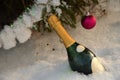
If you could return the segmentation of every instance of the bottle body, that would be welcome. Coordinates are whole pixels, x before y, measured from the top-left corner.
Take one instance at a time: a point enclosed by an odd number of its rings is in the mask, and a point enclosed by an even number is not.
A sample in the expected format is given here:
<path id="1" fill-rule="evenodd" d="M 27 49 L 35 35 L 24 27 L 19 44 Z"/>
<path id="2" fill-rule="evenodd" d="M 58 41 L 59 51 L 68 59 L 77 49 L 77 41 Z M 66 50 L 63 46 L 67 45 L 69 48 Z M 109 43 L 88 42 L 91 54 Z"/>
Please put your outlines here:
<path id="1" fill-rule="evenodd" d="M 93 57 L 96 57 L 94 53 L 87 48 L 83 46 L 76 42 L 74 44 L 67 48 L 68 59 L 69 61 L 70 66 L 73 71 L 83 72 L 84 74 L 88 74 L 92 73 L 92 70 L 91 65 Z M 78 46 L 80 49 L 79 45 L 80 46 L 84 47 L 85 48 L 81 50 L 77 50 Z"/>

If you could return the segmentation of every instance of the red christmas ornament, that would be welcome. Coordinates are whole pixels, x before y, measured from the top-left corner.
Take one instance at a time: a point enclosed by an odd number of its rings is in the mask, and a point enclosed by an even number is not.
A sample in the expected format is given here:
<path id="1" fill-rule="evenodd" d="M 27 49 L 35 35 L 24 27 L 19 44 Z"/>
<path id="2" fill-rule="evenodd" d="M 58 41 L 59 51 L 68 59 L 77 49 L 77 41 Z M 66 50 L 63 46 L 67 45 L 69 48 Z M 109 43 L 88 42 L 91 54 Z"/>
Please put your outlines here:
<path id="1" fill-rule="evenodd" d="M 87 15 L 83 16 L 81 22 L 82 26 L 86 29 L 93 29 L 91 28 L 95 27 L 96 23 L 96 18 L 92 15 L 91 15 L 88 13 Z"/>

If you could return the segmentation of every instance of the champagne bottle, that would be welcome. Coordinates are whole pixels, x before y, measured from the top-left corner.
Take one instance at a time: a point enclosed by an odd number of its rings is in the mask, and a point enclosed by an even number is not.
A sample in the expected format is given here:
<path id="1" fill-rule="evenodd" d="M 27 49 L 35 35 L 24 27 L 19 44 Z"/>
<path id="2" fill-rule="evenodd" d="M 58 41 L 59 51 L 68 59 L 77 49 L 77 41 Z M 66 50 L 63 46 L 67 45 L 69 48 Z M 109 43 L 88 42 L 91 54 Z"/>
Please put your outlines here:
<path id="1" fill-rule="evenodd" d="M 68 33 L 63 27 L 61 23 L 57 17 L 55 16 L 57 15 L 53 15 L 53 14 L 48 17 L 48 22 L 49 24 L 56 32 L 63 41 L 64 44 L 67 51 L 68 56 L 68 60 L 71 68 L 73 71 L 77 71 L 81 73 L 88 74 L 92 73 L 93 72 L 100 72 L 104 71 L 104 68 L 102 64 L 97 60 L 96 56 L 92 51 L 80 44 L 75 41 Z"/>

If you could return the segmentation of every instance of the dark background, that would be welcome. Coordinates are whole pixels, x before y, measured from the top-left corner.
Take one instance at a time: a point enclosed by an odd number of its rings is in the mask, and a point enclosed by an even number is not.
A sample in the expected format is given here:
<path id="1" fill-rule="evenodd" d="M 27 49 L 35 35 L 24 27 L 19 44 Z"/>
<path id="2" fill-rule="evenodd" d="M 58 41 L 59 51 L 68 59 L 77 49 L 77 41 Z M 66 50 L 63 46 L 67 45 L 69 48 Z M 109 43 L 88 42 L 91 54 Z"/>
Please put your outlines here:
<path id="1" fill-rule="evenodd" d="M 24 12 L 26 8 L 31 6 L 31 4 L 32 6 L 35 0 L 0 0 L 0 31 L 5 27 L 3 26 L 7 24 L 8 25 L 12 23 L 13 23 L 13 21 L 17 19 L 18 16 Z"/>

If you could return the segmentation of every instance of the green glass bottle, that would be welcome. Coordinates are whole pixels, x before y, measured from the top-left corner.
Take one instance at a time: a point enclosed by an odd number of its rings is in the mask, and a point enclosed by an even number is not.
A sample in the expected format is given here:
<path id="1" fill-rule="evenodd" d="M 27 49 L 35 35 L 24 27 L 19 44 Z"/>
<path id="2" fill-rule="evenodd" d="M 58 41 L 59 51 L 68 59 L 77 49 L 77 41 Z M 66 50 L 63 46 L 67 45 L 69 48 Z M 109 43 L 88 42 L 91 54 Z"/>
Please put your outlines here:
<path id="1" fill-rule="evenodd" d="M 63 41 L 64 44 L 67 51 L 68 56 L 68 60 L 71 68 L 73 71 L 77 71 L 85 74 L 89 74 L 93 72 L 101 72 L 105 70 L 103 66 L 97 59 L 96 55 L 90 50 L 82 45 L 78 43 L 66 32 L 58 18 L 54 15 L 52 15 L 48 17 L 48 22 L 49 24 L 56 32 Z"/>

